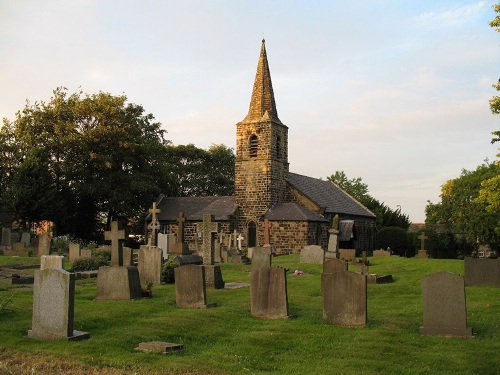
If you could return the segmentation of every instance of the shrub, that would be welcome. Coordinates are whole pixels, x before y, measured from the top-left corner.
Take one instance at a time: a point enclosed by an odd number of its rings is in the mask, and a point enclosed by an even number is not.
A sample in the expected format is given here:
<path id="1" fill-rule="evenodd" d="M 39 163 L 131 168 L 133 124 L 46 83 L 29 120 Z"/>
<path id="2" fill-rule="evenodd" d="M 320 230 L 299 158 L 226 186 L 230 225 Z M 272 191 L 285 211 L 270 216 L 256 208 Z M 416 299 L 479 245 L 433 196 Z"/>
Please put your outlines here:
<path id="1" fill-rule="evenodd" d="M 385 249 L 388 247 L 390 247 L 393 253 L 397 255 L 405 255 L 406 250 L 408 246 L 408 242 L 407 237 L 406 230 L 399 227 L 383 227 L 379 233 L 379 238 L 380 246 Z"/>
<path id="2" fill-rule="evenodd" d="M 175 273 L 174 269 L 180 266 L 179 263 L 170 260 L 166 262 L 165 262 L 162 267 L 161 280 L 162 283 L 170 283 L 170 284 L 175 282 Z"/>
<path id="3" fill-rule="evenodd" d="M 97 270 L 102 266 L 110 266 L 111 255 L 110 251 L 102 250 L 94 253 L 91 258 L 81 258 L 74 261 L 70 270 L 72 272 L 77 272 Z"/>
<path id="4" fill-rule="evenodd" d="M 64 235 L 62 236 L 54 237 L 52 242 L 52 246 L 54 250 L 58 255 L 67 254 L 69 250 L 69 242 L 70 240 L 68 236 Z"/>

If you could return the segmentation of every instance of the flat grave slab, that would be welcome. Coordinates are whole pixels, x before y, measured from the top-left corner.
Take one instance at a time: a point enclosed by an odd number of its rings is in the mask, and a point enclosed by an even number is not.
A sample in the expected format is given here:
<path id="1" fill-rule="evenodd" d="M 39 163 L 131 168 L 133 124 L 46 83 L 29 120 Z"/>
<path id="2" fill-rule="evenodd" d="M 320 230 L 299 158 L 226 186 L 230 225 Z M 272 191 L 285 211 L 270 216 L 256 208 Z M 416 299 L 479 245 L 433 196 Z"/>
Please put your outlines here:
<path id="1" fill-rule="evenodd" d="M 136 350 L 146 352 L 157 352 L 161 353 L 165 355 L 175 352 L 181 351 L 184 349 L 182 344 L 178 344 L 158 341 L 154 341 L 152 342 L 144 342 L 139 344 Z"/>

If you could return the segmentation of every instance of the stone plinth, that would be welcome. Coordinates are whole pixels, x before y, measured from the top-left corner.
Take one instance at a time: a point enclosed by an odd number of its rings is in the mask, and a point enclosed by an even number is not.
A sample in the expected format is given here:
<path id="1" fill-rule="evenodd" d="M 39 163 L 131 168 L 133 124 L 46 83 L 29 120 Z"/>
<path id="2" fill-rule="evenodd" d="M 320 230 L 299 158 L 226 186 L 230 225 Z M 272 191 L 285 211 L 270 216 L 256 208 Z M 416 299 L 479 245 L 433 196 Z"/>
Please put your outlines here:
<path id="1" fill-rule="evenodd" d="M 146 342 L 140 343 L 136 350 L 146 352 L 158 352 L 166 355 L 173 352 L 182 351 L 183 349 L 183 345 L 179 344 L 165 342 L 155 341 L 153 342 Z"/>

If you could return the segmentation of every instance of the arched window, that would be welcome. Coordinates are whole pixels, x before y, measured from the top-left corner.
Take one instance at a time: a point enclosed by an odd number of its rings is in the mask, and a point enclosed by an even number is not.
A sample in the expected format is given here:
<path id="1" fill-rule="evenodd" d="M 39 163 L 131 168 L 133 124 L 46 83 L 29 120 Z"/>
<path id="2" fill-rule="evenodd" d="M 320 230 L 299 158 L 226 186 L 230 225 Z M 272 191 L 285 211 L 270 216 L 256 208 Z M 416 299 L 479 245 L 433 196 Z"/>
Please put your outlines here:
<path id="1" fill-rule="evenodd" d="M 277 136 L 276 139 L 275 150 L 275 154 L 277 158 L 280 158 L 281 154 L 281 140 L 280 136 Z"/>
<path id="2" fill-rule="evenodd" d="M 248 237 L 247 235 L 248 241 L 248 247 L 256 247 L 257 245 L 257 226 L 255 222 L 254 221 L 250 221 L 248 224 Z"/>
<path id="3" fill-rule="evenodd" d="M 257 156 L 258 148 L 258 137 L 254 134 L 250 137 L 249 148 L 249 153 L 250 157 L 255 157 Z"/>

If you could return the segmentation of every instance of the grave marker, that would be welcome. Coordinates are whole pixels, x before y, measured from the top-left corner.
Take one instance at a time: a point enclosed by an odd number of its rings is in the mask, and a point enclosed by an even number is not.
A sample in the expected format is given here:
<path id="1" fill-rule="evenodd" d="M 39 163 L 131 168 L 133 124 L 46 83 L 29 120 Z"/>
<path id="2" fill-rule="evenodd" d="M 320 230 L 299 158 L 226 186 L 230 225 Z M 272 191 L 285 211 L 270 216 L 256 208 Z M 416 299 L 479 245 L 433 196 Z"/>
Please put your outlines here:
<path id="1" fill-rule="evenodd" d="M 81 247 L 79 243 L 75 243 L 71 242 L 69 244 L 69 258 L 70 262 L 74 262 L 73 261 L 80 258 L 81 256 Z"/>
<path id="2" fill-rule="evenodd" d="M 259 268 L 252 271 L 250 276 L 251 308 L 251 314 L 256 317 L 270 319 L 288 318 L 288 307 L 286 269 L 281 267 L 270 267 L 268 268 Z"/>
<path id="3" fill-rule="evenodd" d="M 193 265 L 185 265 L 174 269 L 175 276 L 176 302 L 177 306 L 184 308 L 207 308 L 217 306 L 213 303 L 211 304 L 207 303 L 205 280 L 205 267 Z"/>
<path id="4" fill-rule="evenodd" d="M 138 269 L 140 278 L 140 282 L 144 285 L 151 281 L 154 285 L 161 285 L 162 258 L 162 250 L 157 247 L 153 247 L 141 246 L 139 251 L 138 264 Z"/>
<path id="5" fill-rule="evenodd" d="M 105 240 L 111 241 L 111 266 L 123 266 L 123 253 L 122 244 L 124 239 L 125 241 L 126 235 L 125 230 L 118 230 L 118 221 L 112 221 L 111 224 L 111 231 L 105 231 Z"/>
<path id="6" fill-rule="evenodd" d="M 37 256 L 40 257 L 43 255 L 50 255 L 50 251 L 51 239 L 50 235 L 47 232 L 43 232 L 39 237 L 38 241 Z"/>
<path id="7" fill-rule="evenodd" d="M 325 257 L 325 251 L 318 245 L 305 245 L 301 251 L 300 256 L 300 263 L 319 264 L 323 264 Z"/>
<path id="8" fill-rule="evenodd" d="M 417 253 L 416 258 L 428 258 L 427 252 L 425 249 L 425 240 L 426 240 L 430 237 L 426 236 L 425 232 L 422 232 L 420 236 L 416 237 L 421 240 L 420 250 L 418 250 L 418 255 Z"/>
<path id="9" fill-rule="evenodd" d="M 40 270 L 49 269 L 63 269 L 64 267 L 64 256 L 48 255 L 42 255 L 40 259 Z"/>

